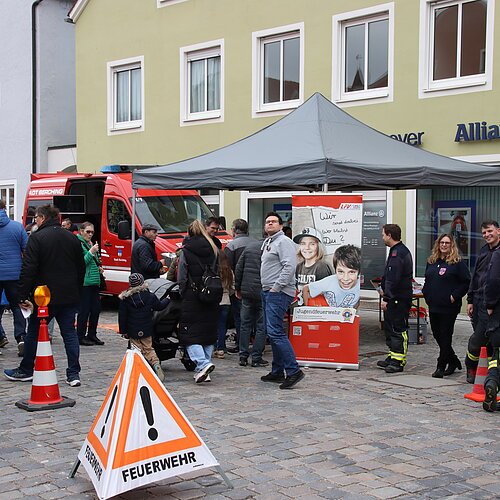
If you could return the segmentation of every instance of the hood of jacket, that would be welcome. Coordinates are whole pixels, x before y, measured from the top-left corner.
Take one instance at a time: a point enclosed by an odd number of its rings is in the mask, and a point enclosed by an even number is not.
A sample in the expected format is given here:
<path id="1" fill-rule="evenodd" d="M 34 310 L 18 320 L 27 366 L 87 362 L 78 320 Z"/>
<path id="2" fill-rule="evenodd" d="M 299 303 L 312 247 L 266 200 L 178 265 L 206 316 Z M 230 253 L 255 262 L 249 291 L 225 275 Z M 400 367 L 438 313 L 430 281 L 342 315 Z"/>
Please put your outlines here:
<path id="1" fill-rule="evenodd" d="M 214 252 L 212 247 L 204 236 L 192 236 L 184 240 L 183 248 L 185 248 L 190 252 L 197 256 L 198 258 L 203 259 L 209 258 L 214 259 Z"/>
<path id="2" fill-rule="evenodd" d="M 7 210 L 0 210 L 0 227 L 4 227 L 11 222 L 11 219 L 7 216 L 6 211 Z"/>
<path id="3" fill-rule="evenodd" d="M 147 283 L 143 283 L 143 284 L 138 286 L 129 288 L 126 290 L 122 291 L 119 295 L 119 299 L 123 300 L 132 297 L 133 294 L 139 293 L 145 290 L 148 290 L 149 287 Z"/>
<path id="4" fill-rule="evenodd" d="M 284 234 L 282 230 L 279 231 L 273 235 L 264 239 L 261 246 L 261 250 L 264 250 L 266 246 L 267 245 L 271 243 L 281 236 L 285 235 Z"/>

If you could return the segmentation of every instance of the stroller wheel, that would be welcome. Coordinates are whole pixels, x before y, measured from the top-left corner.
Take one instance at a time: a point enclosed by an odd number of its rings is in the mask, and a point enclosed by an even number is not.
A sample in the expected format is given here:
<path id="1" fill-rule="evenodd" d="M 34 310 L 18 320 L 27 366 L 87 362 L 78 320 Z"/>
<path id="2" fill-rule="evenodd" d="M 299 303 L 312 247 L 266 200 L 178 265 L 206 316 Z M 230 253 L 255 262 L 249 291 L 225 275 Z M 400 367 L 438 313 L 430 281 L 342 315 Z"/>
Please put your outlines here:
<path id="1" fill-rule="evenodd" d="M 196 363 L 192 361 L 189 357 L 183 357 L 182 356 L 181 361 L 187 371 L 191 372 L 195 370 L 196 366 Z"/>

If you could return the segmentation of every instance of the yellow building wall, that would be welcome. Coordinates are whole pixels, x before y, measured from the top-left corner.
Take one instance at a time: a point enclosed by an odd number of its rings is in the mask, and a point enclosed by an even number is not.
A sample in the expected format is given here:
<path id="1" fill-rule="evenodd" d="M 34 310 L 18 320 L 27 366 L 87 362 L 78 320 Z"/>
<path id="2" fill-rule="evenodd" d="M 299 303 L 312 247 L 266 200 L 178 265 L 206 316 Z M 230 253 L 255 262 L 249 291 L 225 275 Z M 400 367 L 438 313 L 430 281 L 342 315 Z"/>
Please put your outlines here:
<path id="1" fill-rule="evenodd" d="M 252 32 L 299 22 L 304 22 L 304 93 L 305 99 L 318 90 L 331 99 L 332 59 L 332 15 L 383 3 L 365 0 L 312 1 L 294 0 L 191 0 L 158 9 L 154 0 L 91 0 L 76 24 L 77 70 L 77 116 L 78 166 L 80 171 L 95 171 L 105 164 L 164 164 L 194 156 L 235 141 L 273 123 L 279 116 L 252 118 L 251 108 L 252 70 Z M 424 131 L 423 142 L 425 148 L 445 155 L 456 156 L 499 153 L 499 141 L 458 144 L 453 142 L 457 123 L 475 121 L 499 122 L 497 85 L 492 91 L 418 100 L 419 1 L 397 0 L 395 4 L 395 63 L 394 102 L 350 107 L 345 109 L 353 116 L 386 133 Z M 224 38 L 225 50 L 225 122 L 180 127 L 180 47 Z M 144 131 L 108 136 L 106 117 L 106 62 L 140 55 L 144 56 L 145 88 Z M 499 64 L 494 70 L 494 82 L 498 81 Z"/>

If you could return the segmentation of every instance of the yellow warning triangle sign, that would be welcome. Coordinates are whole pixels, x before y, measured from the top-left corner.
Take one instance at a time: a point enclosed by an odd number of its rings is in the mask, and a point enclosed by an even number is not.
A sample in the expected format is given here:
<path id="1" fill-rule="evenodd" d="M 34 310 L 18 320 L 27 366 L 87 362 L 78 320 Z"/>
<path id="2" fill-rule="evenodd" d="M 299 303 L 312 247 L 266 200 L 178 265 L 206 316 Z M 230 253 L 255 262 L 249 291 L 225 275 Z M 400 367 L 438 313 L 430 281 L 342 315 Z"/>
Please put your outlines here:
<path id="1" fill-rule="evenodd" d="M 99 411 L 92 425 L 78 457 L 89 475 L 99 497 L 105 499 L 152 482 L 203 468 L 218 466 L 217 461 L 138 350 L 128 350 L 109 388 Z"/>

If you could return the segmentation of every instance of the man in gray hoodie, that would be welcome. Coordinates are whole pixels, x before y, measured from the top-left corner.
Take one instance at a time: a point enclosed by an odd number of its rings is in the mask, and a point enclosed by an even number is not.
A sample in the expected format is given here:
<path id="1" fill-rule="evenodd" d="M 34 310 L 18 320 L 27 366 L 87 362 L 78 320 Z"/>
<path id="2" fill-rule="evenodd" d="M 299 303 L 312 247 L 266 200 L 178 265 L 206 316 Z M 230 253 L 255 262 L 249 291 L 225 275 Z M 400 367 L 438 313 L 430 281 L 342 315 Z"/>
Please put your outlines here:
<path id="1" fill-rule="evenodd" d="M 272 371 L 261 378 L 262 381 L 280 383 L 280 389 L 289 389 L 305 377 L 304 373 L 299 368 L 293 349 L 283 326 L 284 316 L 295 295 L 296 248 L 292 240 L 286 237 L 282 231 L 283 223 L 281 216 L 275 212 L 271 212 L 266 215 L 265 224 L 265 232 L 267 236 L 262 245 L 261 275 L 262 293 L 262 300 L 265 318 L 266 331 L 271 343 L 273 354 Z"/>

